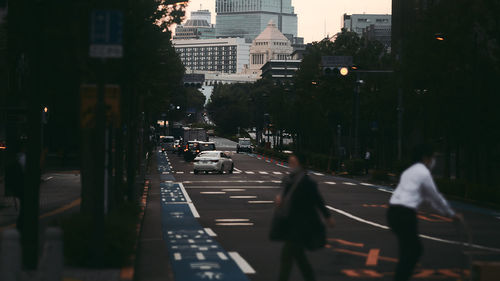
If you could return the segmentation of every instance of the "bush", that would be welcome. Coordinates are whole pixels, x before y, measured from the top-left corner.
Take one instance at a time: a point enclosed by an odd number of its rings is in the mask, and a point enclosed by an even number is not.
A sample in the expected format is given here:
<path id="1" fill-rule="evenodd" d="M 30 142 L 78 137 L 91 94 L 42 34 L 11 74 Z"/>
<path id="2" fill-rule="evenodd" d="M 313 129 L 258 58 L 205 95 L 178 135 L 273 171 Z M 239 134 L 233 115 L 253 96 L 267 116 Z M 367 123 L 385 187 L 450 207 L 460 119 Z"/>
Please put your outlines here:
<path id="1" fill-rule="evenodd" d="M 379 170 L 374 170 L 371 175 L 372 179 L 372 180 L 380 182 L 384 182 L 389 181 L 390 178 L 388 173 L 387 171 Z"/>
<path id="2" fill-rule="evenodd" d="M 137 238 L 136 228 L 138 221 L 139 207 L 131 204 L 125 204 L 112 212 L 105 218 L 104 227 L 104 231 L 102 239 L 102 247 L 103 258 L 98 265 L 93 261 L 92 250 L 95 244 L 92 240 L 94 227 L 90 216 L 81 214 L 75 214 L 68 218 L 63 220 L 61 225 L 64 232 L 64 253 L 66 261 L 69 265 L 89 267 L 120 267 L 128 265 L 130 256 L 134 253 L 134 248 Z"/>
<path id="3" fill-rule="evenodd" d="M 482 185 L 475 183 L 473 183 L 463 180 L 437 179 L 436 178 L 436 183 L 440 191 L 445 194 L 469 200 L 479 201 L 480 202 L 500 205 L 500 189 L 498 186 L 490 185 Z"/>
<path id="4" fill-rule="evenodd" d="M 347 160 L 345 163 L 345 167 L 347 172 L 351 175 L 359 175 L 363 174 L 365 167 L 365 161 L 361 159 L 353 159 L 351 160 Z"/>

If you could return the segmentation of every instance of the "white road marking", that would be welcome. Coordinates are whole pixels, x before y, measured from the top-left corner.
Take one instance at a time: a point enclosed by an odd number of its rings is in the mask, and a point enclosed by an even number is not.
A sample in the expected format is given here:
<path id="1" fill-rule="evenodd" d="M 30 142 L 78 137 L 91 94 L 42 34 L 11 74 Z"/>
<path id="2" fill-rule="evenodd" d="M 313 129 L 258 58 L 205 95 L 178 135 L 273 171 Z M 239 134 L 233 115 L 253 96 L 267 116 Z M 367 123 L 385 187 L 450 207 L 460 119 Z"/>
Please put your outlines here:
<path id="1" fill-rule="evenodd" d="M 217 254 L 221 260 L 228 260 L 228 257 L 222 252 L 218 252 Z"/>
<path id="2" fill-rule="evenodd" d="M 239 192 L 246 191 L 246 189 L 238 189 L 234 188 L 236 189 L 222 189 L 222 191 L 229 192 Z"/>
<path id="3" fill-rule="evenodd" d="M 197 253 L 196 254 L 197 258 L 199 259 L 197 260 L 205 260 L 205 255 L 204 257 L 203 253 L 199 252 Z"/>
<path id="4" fill-rule="evenodd" d="M 377 190 L 384 192 L 391 193 L 391 194 L 394 192 L 386 189 L 381 188 L 377 188 Z"/>
<path id="5" fill-rule="evenodd" d="M 183 181 L 184 184 L 204 183 L 260 183 L 273 182 L 273 181 L 255 180 L 231 180 L 215 181 L 211 181 L 205 180 L 207 181 Z"/>
<path id="6" fill-rule="evenodd" d="M 267 175 L 269 173 L 264 171 L 259 171 L 259 174 L 262 174 Z"/>
<path id="7" fill-rule="evenodd" d="M 277 164 L 277 166 L 278 166 L 289 169 L 289 167 L 281 164 Z"/>
<path id="8" fill-rule="evenodd" d="M 343 184 L 348 185 L 350 185 L 353 186 L 357 184 L 350 182 L 343 182 Z"/>
<path id="9" fill-rule="evenodd" d="M 208 191 L 206 192 L 200 192 L 200 194 L 226 194 L 226 192 L 220 191 L 211 191 L 213 192 Z"/>
<path id="10" fill-rule="evenodd" d="M 248 219 L 215 219 L 216 222 L 247 222 L 251 220 Z"/>
<path id="11" fill-rule="evenodd" d="M 282 175 L 282 172 L 275 172 L 277 171 L 273 172 L 273 174 L 280 175 Z"/>
<path id="12" fill-rule="evenodd" d="M 212 237 L 216 237 L 218 235 L 210 228 L 204 228 L 205 232 L 210 236 Z"/>
<path id="13" fill-rule="evenodd" d="M 200 218 L 200 216 L 195 207 L 193 203 L 188 203 L 188 205 L 192 213 L 195 218 Z"/>
<path id="14" fill-rule="evenodd" d="M 333 182 L 323 182 L 326 184 L 330 185 L 334 185 L 337 183 Z"/>
<path id="15" fill-rule="evenodd" d="M 194 174 L 194 171 L 190 171 L 189 173 L 192 174 Z"/>
<path id="16" fill-rule="evenodd" d="M 251 223 L 216 223 L 217 226 L 252 226 L 255 224 Z"/>
<path id="17" fill-rule="evenodd" d="M 314 175 L 319 176 L 324 176 L 324 174 L 316 172 L 313 172 Z"/>
<path id="18" fill-rule="evenodd" d="M 170 172 L 162 172 L 162 174 L 170 174 Z"/>
<path id="19" fill-rule="evenodd" d="M 248 203 L 253 204 L 271 204 L 275 202 L 273 201 L 248 201 Z"/>
<path id="20" fill-rule="evenodd" d="M 179 171 L 175 173 L 179 174 L 184 174 L 184 172 L 182 171 Z"/>
<path id="21" fill-rule="evenodd" d="M 368 183 L 361 183 L 361 185 L 368 186 L 370 186 L 371 187 L 375 185 Z"/>
<path id="22" fill-rule="evenodd" d="M 281 181 L 277 180 L 274 180 L 271 182 L 281 184 Z"/>
<path id="23" fill-rule="evenodd" d="M 246 174 L 256 174 L 252 171 L 245 171 Z"/>
<path id="24" fill-rule="evenodd" d="M 239 169 L 235 167 L 234 166 L 234 171 L 238 172 L 242 172 L 243 171 Z"/>
<path id="25" fill-rule="evenodd" d="M 257 196 L 230 196 L 231 199 L 253 199 L 257 198 Z"/>
<path id="26" fill-rule="evenodd" d="M 246 190 L 247 189 L 279 189 L 282 187 L 276 186 L 244 186 Z M 196 186 L 187 186 L 186 189 L 218 189 L 222 187 L 218 186 L 198 186 L 194 185 Z M 239 191 L 246 191 L 244 190 L 237 190 Z M 226 188 L 228 187 L 230 186 L 226 186 Z M 234 187 L 238 187 L 240 186 L 236 186 Z M 232 190 L 235 191 L 237 191 L 236 190 Z M 186 183 L 185 181 L 184 183 Z M 190 181 L 189 183 L 191 183 Z M 211 181 L 210 183 L 212 183 Z"/>
<path id="27" fill-rule="evenodd" d="M 461 245 L 478 249 L 492 251 L 496 252 L 500 252 L 500 248 L 496 248 L 490 247 L 474 244 L 465 243 L 457 241 L 449 240 L 422 234 L 418 235 L 422 238 L 434 241 L 448 244 Z M 340 214 L 362 223 L 368 224 L 388 231 L 389 227 L 381 224 L 360 218 L 347 212 L 330 206 L 325 206 L 329 209 Z"/>
<path id="28" fill-rule="evenodd" d="M 177 260 L 181 260 L 182 259 L 182 255 L 179 253 L 174 253 L 174 259 Z"/>
<path id="29" fill-rule="evenodd" d="M 256 272 L 248 263 L 243 257 L 242 258 L 238 252 L 228 252 L 229 256 L 233 259 L 243 272 L 243 273 L 248 274 L 255 274 Z"/>
<path id="30" fill-rule="evenodd" d="M 181 183 L 178 183 L 182 193 L 183 193 L 184 196 L 186 200 L 186 202 L 191 203 L 189 202 L 193 202 L 192 201 L 184 187 L 185 186 Z"/>

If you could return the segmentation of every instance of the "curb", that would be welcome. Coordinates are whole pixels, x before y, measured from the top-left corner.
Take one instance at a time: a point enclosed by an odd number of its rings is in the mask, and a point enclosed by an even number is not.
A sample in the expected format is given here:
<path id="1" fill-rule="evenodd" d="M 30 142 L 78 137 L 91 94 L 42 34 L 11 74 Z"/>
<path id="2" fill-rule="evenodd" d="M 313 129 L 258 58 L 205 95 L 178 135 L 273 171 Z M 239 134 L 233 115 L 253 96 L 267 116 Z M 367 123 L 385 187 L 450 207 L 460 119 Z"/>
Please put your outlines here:
<path id="1" fill-rule="evenodd" d="M 130 266 L 126 266 L 121 268 L 120 273 L 120 281 L 130 281 L 134 280 L 135 272 L 135 264 L 138 246 L 142 229 L 144 218 L 145 210 L 147 206 L 147 199 L 149 194 L 150 182 L 149 180 L 145 180 L 143 192 L 140 202 L 140 206 L 141 210 L 139 214 L 139 221 L 136 226 L 137 238 L 134 245 L 134 254 L 130 258 Z"/>

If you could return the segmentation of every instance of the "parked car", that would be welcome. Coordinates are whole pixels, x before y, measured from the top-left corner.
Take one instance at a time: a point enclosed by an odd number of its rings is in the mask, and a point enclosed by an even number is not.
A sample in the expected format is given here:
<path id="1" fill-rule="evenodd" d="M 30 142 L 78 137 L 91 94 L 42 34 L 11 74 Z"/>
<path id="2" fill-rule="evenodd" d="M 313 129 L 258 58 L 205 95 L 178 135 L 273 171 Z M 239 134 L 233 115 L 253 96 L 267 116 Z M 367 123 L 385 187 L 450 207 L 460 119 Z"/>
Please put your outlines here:
<path id="1" fill-rule="evenodd" d="M 203 151 L 193 160 L 194 164 L 194 174 L 198 174 L 200 172 L 217 172 L 223 174 L 225 170 L 229 173 L 233 173 L 234 168 L 234 164 L 230 156 L 223 152 L 219 151 Z"/>
<path id="2" fill-rule="evenodd" d="M 175 140 L 173 136 L 160 136 L 160 144 L 163 152 L 168 151 L 173 151 L 174 149 L 174 142 Z"/>
<path id="3" fill-rule="evenodd" d="M 252 153 L 253 149 L 253 147 L 249 138 L 239 138 L 238 140 L 237 149 L 237 153 L 242 152 L 247 152 Z"/>

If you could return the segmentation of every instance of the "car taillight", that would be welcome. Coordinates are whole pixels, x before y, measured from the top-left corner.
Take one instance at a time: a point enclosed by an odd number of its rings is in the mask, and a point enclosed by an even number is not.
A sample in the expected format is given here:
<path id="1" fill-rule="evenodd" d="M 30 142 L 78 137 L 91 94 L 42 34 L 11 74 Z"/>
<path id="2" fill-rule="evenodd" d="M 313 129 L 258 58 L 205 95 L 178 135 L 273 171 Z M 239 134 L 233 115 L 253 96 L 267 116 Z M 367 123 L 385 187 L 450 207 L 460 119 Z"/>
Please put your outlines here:
<path id="1" fill-rule="evenodd" d="M 197 150 L 196 149 L 196 153 L 199 153 L 201 151 Z"/>

